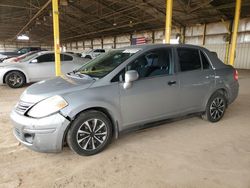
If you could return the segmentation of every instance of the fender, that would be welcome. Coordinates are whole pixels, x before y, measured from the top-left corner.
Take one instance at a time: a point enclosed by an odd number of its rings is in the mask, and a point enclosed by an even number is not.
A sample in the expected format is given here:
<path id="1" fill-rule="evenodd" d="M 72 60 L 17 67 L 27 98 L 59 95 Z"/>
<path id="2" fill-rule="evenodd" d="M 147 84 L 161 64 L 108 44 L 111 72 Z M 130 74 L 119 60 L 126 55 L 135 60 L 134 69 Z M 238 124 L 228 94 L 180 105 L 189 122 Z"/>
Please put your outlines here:
<path id="1" fill-rule="evenodd" d="M 114 105 L 109 104 L 102 101 L 96 101 L 94 102 L 93 102 L 82 104 L 78 106 L 71 111 L 67 113 L 66 110 L 62 110 L 62 114 L 69 117 L 70 119 L 74 119 L 76 115 L 83 111 L 93 108 L 101 108 L 106 109 L 109 113 L 114 122 L 116 122 L 117 121 L 120 126 L 122 122 L 121 114 L 119 108 L 114 106 Z"/>

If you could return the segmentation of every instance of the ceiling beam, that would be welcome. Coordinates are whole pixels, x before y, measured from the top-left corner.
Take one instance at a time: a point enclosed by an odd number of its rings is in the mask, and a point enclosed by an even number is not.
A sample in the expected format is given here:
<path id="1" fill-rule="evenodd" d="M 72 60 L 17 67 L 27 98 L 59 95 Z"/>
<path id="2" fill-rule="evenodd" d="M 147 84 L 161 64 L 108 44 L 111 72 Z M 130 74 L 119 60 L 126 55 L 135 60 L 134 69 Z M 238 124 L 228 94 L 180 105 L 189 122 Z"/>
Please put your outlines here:
<path id="1" fill-rule="evenodd" d="M 191 13 L 201 8 L 203 8 L 211 3 L 213 0 L 210 0 L 199 4 L 192 8 L 188 9 L 188 13 Z"/>
<path id="2" fill-rule="evenodd" d="M 4 4 L 0 4 L 0 7 L 15 8 L 20 9 L 35 9 L 31 7 L 21 6 L 14 5 Z"/>
<path id="3" fill-rule="evenodd" d="M 77 38 L 79 38 L 89 35 L 100 33 L 108 31 L 110 31 L 123 28 L 129 27 L 141 24 L 146 23 L 157 20 L 154 17 L 153 19 L 145 20 L 143 20 L 143 21 L 130 24 L 126 24 L 118 26 L 115 28 L 110 28 L 110 27 L 98 30 L 99 31 L 94 31 L 86 33 L 85 33 L 78 35 L 70 37 L 64 38 L 63 41 L 71 40 Z"/>
<path id="4" fill-rule="evenodd" d="M 51 2 L 51 0 L 49 0 L 40 8 L 42 9 L 39 9 L 37 13 L 27 22 L 15 36 L 12 40 L 13 40 L 18 36 L 27 28 L 28 28 L 29 25 L 41 14 L 43 10 L 47 8 L 47 7 Z"/>
<path id="5" fill-rule="evenodd" d="M 95 0 L 98 4 L 104 7 L 110 11 L 112 12 L 116 12 L 117 11 L 113 8 L 112 7 L 112 6 L 105 4 L 105 2 L 97 0 Z M 130 19 L 133 19 L 134 21 L 138 21 L 138 19 L 132 16 L 129 16 L 129 15 L 122 12 L 120 13 L 118 14 L 120 14 L 124 17 L 126 17 Z"/>

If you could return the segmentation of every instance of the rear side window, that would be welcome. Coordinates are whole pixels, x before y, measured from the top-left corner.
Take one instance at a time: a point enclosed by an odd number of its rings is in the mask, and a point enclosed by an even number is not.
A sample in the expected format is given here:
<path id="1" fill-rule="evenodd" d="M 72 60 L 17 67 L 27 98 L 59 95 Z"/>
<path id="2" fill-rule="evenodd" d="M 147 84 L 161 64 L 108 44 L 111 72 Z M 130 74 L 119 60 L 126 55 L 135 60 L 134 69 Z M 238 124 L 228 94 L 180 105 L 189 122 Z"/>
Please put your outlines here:
<path id="1" fill-rule="evenodd" d="M 62 61 L 72 61 L 73 59 L 73 57 L 68 55 L 62 54 L 60 54 L 60 57 Z"/>
<path id="2" fill-rule="evenodd" d="M 38 63 L 47 62 L 54 62 L 54 58 L 55 60 L 54 55 L 55 54 L 50 53 L 52 54 L 46 54 L 42 55 L 37 58 L 38 62 Z"/>
<path id="3" fill-rule="evenodd" d="M 97 49 L 95 50 L 94 51 L 94 52 L 103 53 L 106 51 L 103 49 Z"/>
<path id="4" fill-rule="evenodd" d="M 37 51 L 41 49 L 41 48 L 36 47 L 32 47 L 31 46 L 30 51 Z"/>
<path id="5" fill-rule="evenodd" d="M 203 52 L 201 51 L 200 50 L 201 57 L 203 68 L 204 69 L 209 69 L 210 67 L 210 65 L 207 58 Z"/>
<path id="6" fill-rule="evenodd" d="M 201 69 L 201 64 L 200 60 L 199 51 L 197 49 L 185 48 L 177 48 L 177 50 L 179 61 L 180 69 L 182 72 L 187 71 L 197 70 Z"/>
<path id="7" fill-rule="evenodd" d="M 96 49 L 98 50 L 94 50 L 94 52 L 103 53 L 106 51 L 102 49 Z"/>

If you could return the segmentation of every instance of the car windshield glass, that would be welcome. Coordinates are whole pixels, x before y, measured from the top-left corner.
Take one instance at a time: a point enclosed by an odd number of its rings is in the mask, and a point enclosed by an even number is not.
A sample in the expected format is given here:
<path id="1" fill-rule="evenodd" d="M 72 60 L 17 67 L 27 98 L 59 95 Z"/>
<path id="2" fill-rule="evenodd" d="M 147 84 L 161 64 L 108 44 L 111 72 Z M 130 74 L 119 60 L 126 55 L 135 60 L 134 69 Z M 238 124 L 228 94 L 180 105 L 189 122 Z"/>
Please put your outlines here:
<path id="1" fill-rule="evenodd" d="M 102 78 L 103 77 L 109 73 L 122 63 L 139 51 L 141 49 L 121 49 L 117 50 L 112 50 L 97 57 L 97 58 L 90 61 L 79 69 L 77 72 L 83 74 L 85 74 L 92 77 Z"/>
<path id="2" fill-rule="evenodd" d="M 20 62 L 24 62 L 32 60 L 33 58 L 37 56 L 37 53 L 35 53 L 30 55 L 29 55 L 22 59 Z"/>

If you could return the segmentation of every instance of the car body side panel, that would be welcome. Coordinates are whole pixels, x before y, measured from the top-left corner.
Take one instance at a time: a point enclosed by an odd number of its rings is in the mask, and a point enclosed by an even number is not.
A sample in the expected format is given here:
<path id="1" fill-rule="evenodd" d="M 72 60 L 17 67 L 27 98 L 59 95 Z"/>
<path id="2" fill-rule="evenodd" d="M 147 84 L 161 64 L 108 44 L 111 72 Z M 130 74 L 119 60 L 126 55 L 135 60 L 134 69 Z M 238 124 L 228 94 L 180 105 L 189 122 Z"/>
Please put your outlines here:
<path id="1" fill-rule="evenodd" d="M 123 120 L 123 125 L 127 128 L 137 124 L 145 123 L 151 121 L 163 119 L 175 115 L 180 112 L 179 93 L 180 95 L 179 87 L 179 83 L 175 75 L 163 75 L 144 79 L 140 79 L 134 82 L 133 83 L 131 88 L 125 89 L 124 90 L 122 82 L 119 87 L 121 98 L 120 97 L 121 105 L 121 109 Z M 167 82 L 173 82 L 173 81 L 177 83 L 169 86 Z"/>
<path id="2" fill-rule="evenodd" d="M 210 96 L 215 85 L 215 75 L 213 70 L 196 70 L 194 71 L 182 72 L 178 73 L 178 75 L 180 82 L 180 92 L 181 94 L 180 99 L 182 103 L 182 108 L 181 110 L 188 113 L 190 112 L 197 111 L 197 112 L 202 111 L 206 108 L 205 107 L 203 103 L 207 96 Z"/>
<path id="3" fill-rule="evenodd" d="M 30 77 L 30 79 L 33 83 L 33 81 L 38 81 L 49 78 L 53 77 L 55 73 L 55 69 L 54 64 L 53 62 L 43 62 L 41 63 L 27 63 L 26 67 L 25 67 Z"/>
<path id="4" fill-rule="evenodd" d="M 234 80 L 234 71 L 233 67 L 229 66 L 226 67 L 221 69 L 217 69 L 215 70 L 216 78 L 216 88 L 223 88 L 226 90 L 227 94 L 228 102 L 229 104 L 233 102 L 236 98 L 238 94 L 239 90 L 239 85 L 238 81 Z"/>

